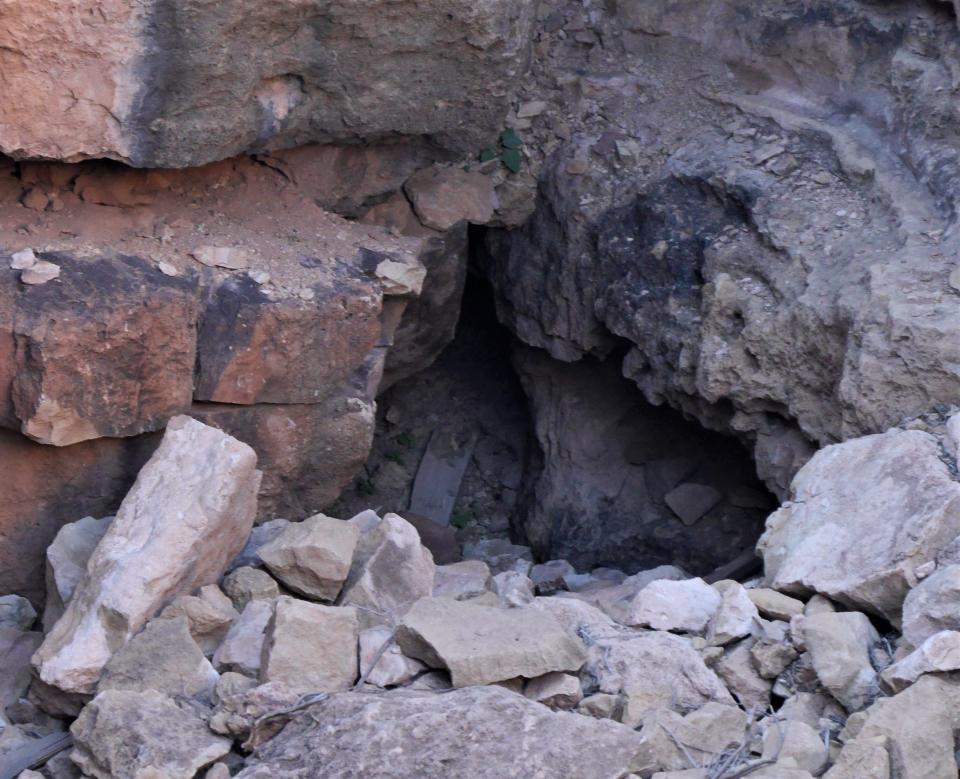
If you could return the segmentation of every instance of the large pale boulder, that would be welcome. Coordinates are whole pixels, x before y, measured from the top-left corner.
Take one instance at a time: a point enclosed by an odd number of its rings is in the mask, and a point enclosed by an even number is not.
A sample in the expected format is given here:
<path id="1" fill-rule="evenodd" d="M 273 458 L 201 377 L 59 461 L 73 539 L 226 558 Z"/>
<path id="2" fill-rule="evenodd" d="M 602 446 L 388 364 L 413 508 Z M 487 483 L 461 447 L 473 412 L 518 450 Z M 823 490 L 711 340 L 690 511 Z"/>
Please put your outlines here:
<path id="1" fill-rule="evenodd" d="M 97 519 L 89 516 L 67 524 L 60 529 L 46 552 L 46 600 L 43 617 L 44 628 L 48 633 L 63 613 L 86 569 L 87 563 L 94 550 L 109 527 L 112 517 Z"/>
<path id="2" fill-rule="evenodd" d="M 288 779 L 314 774 L 319 765 L 326 776 L 375 776 L 386 779 L 469 777 L 479 779 L 526 779 L 531 776 L 546 777 L 576 776 L 580 779 L 608 779 L 651 768 L 638 733 L 617 723 L 567 712 L 554 712 L 546 707 L 498 687 L 474 687 L 440 694 L 400 691 L 383 694 L 341 693 L 308 708 L 251 757 L 238 779 Z"/>
<path id="3" fill-rule="evenodd" d="M 424 661 L 430 667 L 449 670 L 454 687 L 488 684 L 518 677 L 533 678 L 552 671 L 577 671 L 586 659 L 586 650 L 578 637 L 563 628 L 556 618 L 531 607 L 504 609 L 439 597 L 420 600 L 406 614 L 396 632 L 396 640 L 405 655 Z"/>
<path id="4" fill-rule="evenodd" d="M 146 779 L 150 777 L 169 779 L 193 779 L 197 771 L 229 753 L 232 741 L 212 734 L 203 719 L 188 706 L 181 706 L 166 696 L 152 690 L 141 692 L 122 690 L 111 690 L 99 694 L 82 712 L 71 728 L 74 741 L 73 759 L 85 775 L 101 779 Z"/>
<path id="5" fill-rule="evenodd" d="M 954 564 L 939 569 L 922 581 L 908 593 L 903 603 L 902 620 L 902 636 L 913 646 L 918 646 L 931 636 L 942 630 L 960 630 L 960 565 Z"/>
<path id="6" fill-rule="evenodd" d="M 274 539 L 258 550 L 258 554 L 271 573 L 291 590 L 306 597 L 319 600 L 331 601 L 336 598 L 350 570 L 354 552 L 360 533 L 356 527 L 345 521 L 320 514 L 296 523 L 291 523 Z"/>
<path id="7" fill-rule="evenodd" d="M 820 681 L 838 701 L 851 711 L 863 708 L 878 694 L 879 680 L 870 660 L 870 647 L 879 641 L 879 635 L 866 616 L 859 612 L 816 613 L 804 618 L 803 632 L 805 644 L 812 658 L 813 666 Z"/>
<path id="8" fill-rule="evenodd" d="M 636 597 L 628 612 L 626 624 L 645 626 L 658 630 L 670 630 L 697 633 L 703 633 L 721 605 L 721 594 L 698 577 L 681 581 L 662 579 L 649 583 Z"/>
<path id="9" fill-rule="evenodd" d="M 87 565 L 87 573 L 77 586 L 66 612 L 49 633 L 33 660 L 42 681 L 69 692 L 92 693 L 105 663 L 161 607 L 175 597 L 216 581 L 226 566 L 241 549 L 256 516 L 256 496 L 260 478 L 253 449 L 229 436 L 187 417 L 176 417 L 170 422 L 160 447 L 144 468 Z"/>
<path id="10" fill-rule="evenodd" d="M 713 645 L 724 645 L 751 634 L 759 618 L 758 610 L 745 588 L 738 582 L 731 580 L 723 580 L 712 585 L 721 594 L 721 602 L 710 622 L 707 634 L 708 641 Z"/>
<path id="11" fill-rule="evenodd" d="M 940 631 L 927 639 L 913 652 L 884 670 L 881 677 L 885 684 L 896 693 L 915 682 L 921 675 L 928 673 L 957 671 L 960 667 L 960 631 Z"/>
<path id="12" fill-rule="evenodd" d="M 916 568 L 933 561 L 960 533 L 960 485 L 941 458 L 941 450 L 936 437 L 916 430 L 892 430 L 886 433 L 855 439 L 820 450 L 798 473 L 791 486 L 793 500 L 771 516 L 758 548 L 763 556 L 766 574 L 773 587 L 792 593 L 819 592 L 848 605 L 897 621 L 908 590 L 917 582 Z"/>
<path id="13" fill-rule="evenodd" d="M 341 605 L 357 607 L 362 628 L 385 624 L 394 625 L 418 599 L 429 597 L 433 593 L 435 566 L 431 553 L 421 544 L 417 529 L 397 514 L 387 514 L 375 527 L 362 536 L 354 554 L 353 564 L 343 590 Z"/>
<path id="14" fill-rule="evenodd" d="M 346 607 L 331 607 L 282 596 L 277 600 L 274 615 L 266 630 L 261 671 L 262 681 L 281 681 L 290 688 L 301 693 L 330 692 L 348 689 L 356 681 L 358 674 L 358 621 L 355 609 Z"/>

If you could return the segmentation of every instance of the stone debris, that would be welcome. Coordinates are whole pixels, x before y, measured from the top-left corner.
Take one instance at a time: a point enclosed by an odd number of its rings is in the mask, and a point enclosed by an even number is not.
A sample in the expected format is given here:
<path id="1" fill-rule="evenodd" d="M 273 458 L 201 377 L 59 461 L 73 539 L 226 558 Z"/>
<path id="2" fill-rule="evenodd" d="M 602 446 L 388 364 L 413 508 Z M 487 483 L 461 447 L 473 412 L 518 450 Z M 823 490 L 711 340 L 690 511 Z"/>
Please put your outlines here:
<path id="1" fill-rule="evenodd" d="M 405 656 L 394 640 L 393 631 L 385 627 L 376 627 L 359 632 L 359 651 L 360 673 L 367 683 L 384 688 L 401 685 L 428 670 L 426 665 L 415 659 Z"/>
<path id="2" fill-rule="evenodd" d="M 879 680 L 871 662 L 870 648 L 881 640 L 867 616 L 859 612 L 838 612 L 812 615 L 804 619 L 804 640 L 810 655 L 818 678 L 834 697 L 850 711 L 862 709 L 877 696 Z"/>
<path id="3" fill-rule="evenodd" d="M 499 573 L 493 577 L 493 587 L 503 605 L 507 607 L 523 607 L 533 601 L 535 594 L 535 588 L 532 580 L 527 576 L 514 570 L 509 570 Z"/>
<path id="4" fill-rule="evenodd" d="M 245 566 L 233 570 L 223 578 L 223 591 L 229 599 L 236 610 L 242 612 L 250 602 L 255 600 L 268 601 L 274 601 L 279 595 L 279 587 L 276 581 L 267 573 L 259 569 Z"/>
<path id="5" fill-rule="evenodd" d="M 60 529 L 46 552 L 46 599 L 43 618 L 45 632 L 49 632 L 63 613 L 73 594 L 74 590 L 86 571 L 87 563 L 94 550 L 107 531 L 113 518 L 96 519 L 92 517 L 85 517 L 77 521 L 66 524 Z"/>
<path id="6" fill-rule="evenodd" d="M 573 675 L 557 672 L 552 672 L 527 681 L 523 689 L 523 693 L 526 697 L 541 703 L 554 710 L 570 710 L 577 706 L 583 698 L 582 686 L 579 678 Z"/>
<path id="7" fill-rule="evenodd" d="M 483 595 L 494 590 L 493 578 L 487 565 L 481 561 L 475 560 L 466 560 L 455 563 L 437 566 L 435 570 L 435 574 L 433 596 L 438 597 L 448 597 L 458 600 L 465 600 Z"/>
<path id="8" fill-rule="evenodd" d="M 628 613 L 626 625 L 647 626 L 657 630 L 675 631 L 696 634 L 704 633 L 720 606 L 722 601 L 720 593 L 700 578 L 677 581 L 664 579 L 651 582 L 636 596 Z"/>
<path id="9" fill-rule="evenodd" d="M 11 255 L 10 268 L 14 270 L 25 270 L 31 268 L 38 260 L 32 249 L 27 248 L 23 250 L 16 252 Z"/>
<path id="10" fill-rule="evenodd" d="M 192 256 L 201 263 L 210 267 L 216 267 L 233 270 L 245 270 L 249 265 L 249 254 L 245 249 L 238 247 L 203 246 L 193 251 Z"/>
<path id="11" fill-rule="evenodd" d="M 754 630 L 759 617 L 758 610 L 748 591 L 738 582 L 730 580 L 722 580 L 712 585 L 721 595 L 720 603 L 710 621 L 707 633 L 708 642 L 712 645 L 725 645 L 751 634 Z"/>
<path id="12" fill-rule="evenodd" d="M 406 181 L 404 188 L 420 221 L 426 226 L 438 230 L 446 230 L 464 220 L 478 224 L 488 223 L 499 205 L 492 177 L 474 172 L 468 172 L 454 168 L 428 168 L 417 173 Z"/>
<path id="13" fill-rule="evenodd" d="M 30 630 L 36 621 L 37 614 L 31 603 L 27 599 L 17 595 L 8 595 L 0 597 L 0 629 L 12 627 L 24 631 Z"/>
<path id="14" fill-rule="evenodd" d="M 902 613 L 902 631 L 904 640 L 914 646 L 918 646 L 931 636 L 943 630 L 960 630 L 960 565 L 947 565 L 926 578 L 910 591 L 904 601 Z"/>
<path id="15" fill-rule="evenodd" d="M 320 514 L 296 523 L 289 524 L 278 536 L 258 550 L 257 554 L 274 576 L 289 589 L 296 593 L 315 600 L 332 601 L 336 599 L 350 571 L 353 556 L 360 534 L 358 529 L 347 522 Z"/>
<path id="16" fill-rule="evenodd" d="M 894 692 L 899 692 L 918 680 L 920 676 L 927 673 L 946 672 L 960 670 L 960 631 L 941 631 L 927 638 L 917 649 L 882 672 L 881 678 L 888 688 Z"/>
<path id="17" fill-rule="evenodd" d="M 225 638 L 213 655 L 213 665 L 219 671 L 234 671 L 255 677 L 259 675 L 266 628 L 273 614 L 274 608 L 274 600 L 251 600 L 230 628 Z"/>
<path id="18" fill-rule="evenodd" d="M 43 285 L 60 277 L 61 271 L 61 267 L 57 264 L 42 260 L 37 260 L 21 272 L 21 280 L 24 284 L 31 285 Z"/>
<path id="19" fill-rule="evenodd" d="M 748 596 L 763 616 L 769 619 L 789 621 L 793 617 L 804 613 L 804 602 L 768 588 L 752 588 L 747 590 Z"/>
<path id="20" fill-rule="evenodd" d="M 664 496 L 664 501 L 685 525 L 693 525 L 719 503 L 723 499 L 723 495 L 716 489 L 708 485 L 692 483 L 685 483 L 676 487 Z"/>
<path id="21" fill-rule="evenodd" d="M 239 617 L 239 613 L 230 600 L 217 585 L 208 585 L 201 588 L 196 596 L 181 596 L 177 598 L 158 615 L 157 619 L 174 619 L 180 617 L 186 618 L 190 634 L 206 656 L 211 656 L 223 641 L 232 625 Z"/>

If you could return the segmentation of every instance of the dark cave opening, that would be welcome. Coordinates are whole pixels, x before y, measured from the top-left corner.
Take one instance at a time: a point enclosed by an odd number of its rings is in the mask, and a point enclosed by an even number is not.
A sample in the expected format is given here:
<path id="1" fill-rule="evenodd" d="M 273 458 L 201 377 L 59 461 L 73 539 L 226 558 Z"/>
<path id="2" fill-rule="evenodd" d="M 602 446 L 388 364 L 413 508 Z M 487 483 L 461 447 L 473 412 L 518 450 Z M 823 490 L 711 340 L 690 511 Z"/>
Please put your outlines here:
<path id="1" fill-rule="evenodd" d="M 455 337 L 430 367 L 390 387 L 378 399 L 377 432 L 364 472 L 332 510 L 345 517 L 369 507 L 405 514 L 416 510 L 415 482 L 429 450 L 438 448 L 466 460 L 454 503 L 446 516 L 460 544 L 496 537 L 532 547 L 535 560 L 566 559 L 582 572 L 598 567 L 614 567 L 630 573 L 664 564 L 675 564 L 694 575 L 705 575 L 752 548 L 776 502 L 757 477 L 752 457 L 738 439 L 709 431 L 672 408 L 652 406 L 620 371 L 621 354 L 567 364 L 522 344 L 497 319 L 494 293 L 483 274 L 470 268 Z"/>

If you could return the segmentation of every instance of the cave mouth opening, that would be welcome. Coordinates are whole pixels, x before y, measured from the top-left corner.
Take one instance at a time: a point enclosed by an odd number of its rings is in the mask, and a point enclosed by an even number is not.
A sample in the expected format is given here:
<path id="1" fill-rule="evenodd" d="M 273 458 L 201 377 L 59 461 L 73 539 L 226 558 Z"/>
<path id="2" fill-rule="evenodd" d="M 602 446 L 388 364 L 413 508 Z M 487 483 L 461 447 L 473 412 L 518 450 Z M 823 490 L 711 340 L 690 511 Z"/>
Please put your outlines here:
<path id="1" fill-rule="evenodd" d="M 460 546 L 487 539 L 502 539 L 531 547 L 536 562 L 565 558 L 581 573 L 598 568 L 616 568 L 628 574 L 671 563 L 694 575 L 707 575 L 737 558 L 748 563 L 729 569 L 732 575 L 749 573 L 756 564 L 750 553 L 776 500 L 759 481 L 751 455 L 738 439 L 707 430 L 670 407 L 649 405 L 635 385 L 621 375 L 622 353 L 568 364 L 520 343 L 497 319 L 493 289 L 480 271 L 470 267 L 455 337 L 431 366 L 391 386 L 379 397 L 376 432 L 365 470 L 331 510 L 345 517 L 369 508 L 449 522 Z M 446 504 L 436 498 L 444 489 L 427 490 L 426 504 L 418 475 L 429 483 L 431 474 L 451 494 Z"/>

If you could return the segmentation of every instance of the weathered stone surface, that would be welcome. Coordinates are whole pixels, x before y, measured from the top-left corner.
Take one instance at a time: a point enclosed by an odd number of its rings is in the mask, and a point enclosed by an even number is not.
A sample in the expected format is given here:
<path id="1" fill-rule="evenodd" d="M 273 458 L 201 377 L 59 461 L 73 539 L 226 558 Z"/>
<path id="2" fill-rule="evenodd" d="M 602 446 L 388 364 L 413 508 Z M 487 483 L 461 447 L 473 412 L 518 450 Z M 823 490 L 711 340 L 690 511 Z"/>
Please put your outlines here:
<path id="1" fill-rule="evenodd" d="M 760 639 L 750 647 L 750 654 L 759 675 L 764 679 L 776 679 L 798 656 L 797 649 L 786 641 L 773 641 Z"/>
<path id="2" fill-rule="evenodd" d="M 503 609 L 443 598 L 426 598 L 417 602 L 404 617 L 396 633 L 396 640 L 404 654 L 421 660 L 431 667 L 449 669 L 454 687 L 487 684 L 517 677 L 532 678 L 553 671 L 577 671 L 586 659 L 586 651 L 578 638 L 564 630 L 554 617 L 531 608 Z"/>
<path id="3" fill-rule="evenodd" d="M 279 587 L 276 581 L 265 571 L 255 568 L 244 566 L 231 571 L 223 580 L 223 590 L 237 611 L 242 612 L 251 601 L 274 601 L 279 595 Z"/>
<path id="4" fill-rule="evenodd" d="M 858 612 L 812 614 L 804 620 L 804 639 L 819 680 L 850 712 L 863 708 L 877 695 L 879 680 L 870 660 L 870 647 L 879 640 L 879 636 L 866 616 Z"/>
<path id="5" fill-rule="evenodd" d="M 793 592 L 817 591 L 849 605 L 898 621 L 904 597 L 916 580 L 914 569 L 936 558 L 960 532 L 960 486 L 940 458 L 940 448 L 934 436 L 918 431 L 893 430 L 884 434 L 864 437 L 822 449 L 798 474 L 791 487 L 794 501 L 771 516 L 759 545 L 767 576 L 775 588 Z"/>
<path id="6" fill-rule="evenodd" d="M 903 637 L 914 646 L 918 646 L 935 633 L 945 630 L 960 630 L 960 565 L 948 565 L 938 570 L 910 590 L 903 603 L 902 620 Z"/>
<path id="7" fill-rule="evenodd" d="M 221 692 L 218 685 L 217 698 L 217 705 L 210 719 L 210 727 L 213 732 L 244 739 L 248 736 L 251 728 L 258 718 L 294 706 L 302 695 L 282 682 L 274 681 L 259 685 L 249 679 L 250 685 L 245 688 Z"/>
<path id="8" fill-rule="evenodd" d="M 350 570 L 354 552 L 360 533 L 358 529 L 347 522 L 320 514 L 287 526 L 278 537 L 258 550 L 258 554 L 272 574 L 291 590 L 312 599 L 331 601 L 337 597 Z"/>
<path id="9" fill-rule="evenodd" d="M 751 634 L 759 617 L 757 608 L 749 596 L 749 592 L 738 582 L 731 580 L 723 580 L 712 585 L 721 594 L 721 601 L 709 624 L 707 639 L 711 645 L 724 645 Z"/>
<path id="10" fill-rule="evenodd" d="M 36 632 L 27 632 L 11 626 L 0 626 L 0 663 L 5 671 L 0 676 L 0 715 L 5 707 L 15 702 L 26 693 L 31 677 L 30 658 L 43 639 L 43 634 Z"/>
<path id="11" fill-rule="evenodd" d="M 27 599 L 16 595 L 5 595 L 0 598 L 0 629 L 12 627 L 20 630 L 27 631 L 31 628 L 36 620 L 37 615 L 36 611 Z"/>
<path id="12" fill-rule="evenodd" d="M 0 322 L 12 321 L 12 336 L 19 345 L 13 363 L 1 369 L 12 373 L 11 394 L 15 424 L 27 436 L 42 443 L 63 446 L 103 436 L 127 436 L 161 428 L 171 416 L 186 411 L 191 403 L 199 298 L 196 280 L 158 276 L 149 262 L 132 257 L 87 259 L 55 254 L 62 271 L 60 282 L 26 289 L 13 297 L 14 315 L 0 313 Z"/>
<path id="13" fill-rule="evenodd" d="M 45 632 L 49 632 L 63 613 L 66 605 L 72 597 L 74 589 L 85 573 L 87 563 L 95 548 L 106 532 L 113 518 L 96 519 L 92 517 L 85 517 L 77 521 L 63 526 L 58 532 L 46 552 L 46 600 L 43 618 Z"/>
<path id="14" fill-rule="evenodd" d="M 393 630 L 383 627 L 376 627 L 361 631 L 359 635 L 360 673 L 365 676 L 368 683 L 381 687 L 389 687 L 403 684 L 427 669 L 425 665 L 417 660 L 405 656 L 393 640 Z M 386 648 L 380 655 L 383 645 L 389 641 Z M 380 654 L 374 665 L 374 659 Z"/>
<path id="15" fill-rule="evenodd" d="M 74 739 L 73 759 L 85 774 L 100 779 L 134 779 L 138 777 L 163 776 L 172 779 L 192 779 L 197 771 L 230 752 L 231 742 L 210 732 L 205 722 L 187 706 L 180 706 L 168 697 L 152 690 L 141 692 L 110 690 L 100 694 L 86 707 L 70 729 Z"/>
<path id="16" fill-rule="evenodd" d="M 127 641 L 166 601 L 217 580 L 229 561 L 238 553 L 251 529 L 256 510 L 256 494 L 259 482 L 255 453 L 247 446 L 190 418 L 178 417 L 171 421 L 159 449 L 145 466 L 89 562 L 86 576 L 81 580 L 67 609 L 33 659 L 42 680 L 70 692 L 92 692 L 102 669 L 115 649 Z"/>
<path id="17" fill-rule="evenodd" d="M 709 485 L 688 482 L 679 485 L 664 496 L 664 501 L 685 525 L 694 525 L 711 509 L 723 499 L 723 494 Z"/>
<path id="18" fill-rule="evenodd" d="M 748 596 L 762 615 L 769 619 L 789 621 L 792 617 L 804 613 L 804 605 L 802 601 L 771 589 L 762 588 L 752 588 L 747 590 Z"/>
<path id="19" fill-rule="evenodd" d="M 116 652 L 104 668 L 98 687 L 98 692 L 109 690 L 127 690 L 137 692 L 153 690 L 175 699 L 193 699 L 210 702 L 218 675 L 191 636 L 186 618 L 179 617 L 171 619 L 156 619 L 149 623 L 143 631 L 135 636 Z"/>
<path id="20" fill-rule="evenodd" d="M 256 551 L 277 537 L 289 524 L 289 519 L 276 518 L 260 523 L 254 527 L 243 549 L 228 567 L 228 573 L 241 567 L 262 567 L 262 561 Z"/>
<path id="21" fill-rule="evenodd" d="M 264 681 L 279 681 L 298 692 L 331 692 L 348 689 L 358 678 L 358 640 L 359 630 L 356 609 L 324 606 L 283 596 L 277 600 L 273 617 L 267 627 L 260 678 Z"/>
<path id="22" fill-rule="evenodd" d="M 213 664 L 218 671 L 233 671 L 252 676 L 258 676 L 261 668 L 262 650 L 265 640 L 265 631 L 274 611 L 274 600 L 251 600 L 233 624 L 213 657 Z"/>
<path id="23" fill-rule="evenodd" d="M 420 221 L 424 226 L 441 231 L 447 230 L 463 220 L 483 225 L 490 221 L 499 205 L 491 176 L 452 168 L 427 168 L 416 173 L 405 183 L 404 188 Z"/>
<path id="24" fill-rule="evenodd" d="M 755 642 L 751 637 L 728 647 L 724 655 L 715 665 L 716 674 L 723 682 L 742 707 L 748 710 L 765 711 L 770 704 L 770 694 L 773 686 L 772 682 L 761 677 L 753 661 L 751 650 Z"/>
<path id="25" fill-rule="evenodd" d="M 201 588 L 196 596 L 181 596 L 177 598 L 158 615 L 157 619 L 174 619 L 183 616 L 187 621 L 190 635 L 206 656 L 211 656 L 222 642 L 233 623 L 239 618 L 239 611 L 235 609 L 230 599 L 215 585 L 208 585 Z"/>
<path id="26" fill-rule="evenodd" d="M 624 714 L 624 723 L 636 726 L 646 711 L 660 707 L 669 708 L 681 713 L 692 711 L 711 701 L 733 705 L 733 699 L 716 674 L 707 667 L 688 639 L 667 633 L 650 631 L 631 636 L 615 636 L 600 639 L 590 647 L 588 660 L 583 670 L 596 680 L 601 692 L 610 694 L 625 693 L 627 697 L 627 710 Z"/>
<path id="27" fill-rule="evenodd" d="M 464 545 L 463 552 L 463 558 L 469 560 L 474 559 L 486 562 L 494 575 L 509 570 L 515 570 L 527 576 L 532 568 L 532 554 L 530 548 L 526 546 L 514 544 L 505 539 L 496 538 L 482 540 Z"/>
<path id="28" fill-rule="evenodd" d="M 493 586 L 502 604 L 506 607 L 518 607 L 528 605 L 534 598 L 534 584 L 527 576 L 516 571 L 504 571 L 493 576 Z"/>
<path id="29" fill-rule="evenodd" d="M 881 676 L 884 683 L 894 692 L 899 692 L 914 682 L 922 675 L 928 673 L 957 671 L 960 667 L 960 631 L 941 631 L 926 639 L 916 650 L 884 670 Z"/>
<path id="30" fill-rule="evenodd" d="M 355 8 L 347 4 L 331 7 L 319 26 L 306 10 L 290 15 L 249 3 L 226 10 L 178 3 L 162 18 L 146 18 L 125 8 L 89 24 L 57 9 L 11 14 L 4 28 L 2 68 L 9 78 L 7 96 L 12 107 L 0 114 L 0 151 L 18 156 L 69 159 L 110 156 L 139 166 L 170 167 L 197 165 L 246 151 L 294 146 L 313 140 L 363 140 L 401 135 L 425 136 L 448 152 L 476 152 L 501 129 L 513 80 L 524 67 L 533 11 L 526 3 L 502 1 L 480 7 L 457 0 L 446 0 L 442 6 L 426 9 L 419 6 Z M 445 47 L 451 41 L 468 41 L 469 48 L 452 57 Z M 213 31 L 244 29 L 251 34 L 224 38 Z M 206 86 L 221 81 L 225 91 L 212 96 Z M 149 84 L 165 84 L 162 93 L 146 93 Z M 186 18 L 211 22 L 182 25 Z M 215 10 L 216 25 L 207 16 Z"/>
<path id="31" fill-rule="evenodd" d="M 384 624 L 395 624 L 417 600 L 431 596 L 433 590 L 435 566 L 430 552 L 422 546 L 415 528 L 398 515 L 386 514 L 374 528 L 363 535 L 356 549 L 352 567 L 341 598 L 341 606 L 357 606 L 361 624 L 364 628 Z"/>
<path id="32" fill-rule="evenodd" d="M 242 779 L 288 779 L 321 764 L 329 775 L 373 774 L 389 779 L 414 776 L 430 779 L 455 776 L 518 778 L 529 776 L 532 766 L 545 776 L 576 776 L 585 779 L 606 779 L 646 767 L 639 734 L 617 723 L 549 709 L 498 687 L 478 687 L 441 694 L 399 692 L 378 695 L 341 693 L 299 715 L 283 732 L 261 748 L 238 777 Z M 294 743 L 301 757 L 293 764 L 283 756 Z"/>
<path id="33" fill-rule="evenodd" d="M 659 630 L 673 630 L 694 633 L 703 633 L 721 605 L 721 596 L 718 591 L 698 578 L 681 581 L 664 579 L 651 582 L 637 595 L 628 614 L 628 624 L 646 626 Z"/>
<path id="34" fill-rule="evenodd" d="M 556 710 L 566 710 L 573 709 L 583 699 L 583 694 L 580 680 L 577 676 L 556 672 L 552 672 L 529 680 L 524 686 L 523 693 L 526 697 L 536 701 Z"/>
<path id="35" fill-rule="evenodd" d="M 493 578 L 488 567 L 484 562 L 476 560 L 467 560 L 447 565 L 438 565 L 435 570 L 434 586 L 433 595 L 437 597 L 448 597 L 458 600 L 464 600 L 484 594 L 493 590 Z"/>
<path id="36" fill-rule="evenodd" d="M 868 776 L 880 779 L 890 779 L 890 757 L 886 747 L 887 739 L 881 735 L 873 738 L 854 739 L 845 744 L 830 769 L 823 775 L 825 779 L 857 779 Z"/>
<path id="37" fill-rule="evenodd" d="M 828 751 L 820 734 L 813 728 L 804 722 L 787 722 L 771 724 L 764 733 L 762 759 L 793 761 L 793 767 L 805 770 L 814 775 L 818 775 L 828 764 Z"/>

